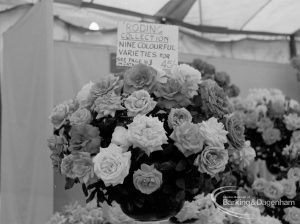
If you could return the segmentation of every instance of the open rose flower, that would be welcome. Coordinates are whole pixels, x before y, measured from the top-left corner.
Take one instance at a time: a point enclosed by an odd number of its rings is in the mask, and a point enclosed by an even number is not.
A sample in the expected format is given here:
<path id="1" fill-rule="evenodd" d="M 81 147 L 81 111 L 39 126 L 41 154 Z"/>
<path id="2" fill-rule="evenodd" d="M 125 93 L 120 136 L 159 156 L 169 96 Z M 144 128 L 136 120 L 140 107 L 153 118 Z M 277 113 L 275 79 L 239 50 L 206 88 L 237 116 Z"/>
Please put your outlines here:
<path id="1" fill-rule="evenodd" d="M 300 129 L 300 117 L 295 113 L 290 113 L 292 114 L 284 115 L 284 123 L 286 124 L 286 128 L 291 131 L 298 129 Z"/>
<path id="2" fill-rule="evenodd" d="M 158 76 L 158 75 L 157 71 L 153 68 L 144 64 L 138 64 L 129 69 L 125 71 L 124 76 L 124 90 L 122 90 L 126 93 L 132 93 L 137 90 L 143 89 L 151 93 L 157 82 Z"/>
<path id="3" fill-rule="evenodd" d="M 263 192 L 267 184 L 267 181 L 263 178 L 258 178 L 256 179 L 255 179 L 252 185 L 252 188 L 258 192 Z"/>
<path id="4" fill-rule="evenodd" d="M 99 153 L 93 158 L 94 166 L 94 171 L 97 177 L 101 179 L 104 182 L 105 186 L 111 186 L 109 185 L 115 186 L 119 184 L 123 184 L 124 180 L 129 173 L 130 166 L 131 160 L 131 152 L 127 152 L 123 153 L 122 148 L 117 146 L 113 144 L 112 144 L 107 148 L 101 148 Z"/>
<path id="5" fill-rule="evenodd" d="M 177 221 L 182 222 L 180 223 L 187 221 L 198 218 L 198 208 L 195 203 L 194 201 L 190 202 L 189 201 L 185 201 L 183 208 L 177 213 L 175 217 L 176 217 Z"/>
<path id="6" fill-rule="evenodd" d="M 101 79 L 97 82 L 92 85 L 91 90 L 91 94 L 95 99 L 100 96 L 106 95 L 106 94 L 114 92 L 115 93 L 118 95 L 120 92 L 120 88 L 122 87 L 119 77 L 109 74 L 109 75 L 101 77 Z"/>
<path id="7" fill-rule="evenodd" d="M 203 149 L 204 139 L 200 131 L 199 125 L 188 122 L 186 122 L 181 125 L 176 127 L 170 137 L 172 139 L 175 141 L 175 146 L 187 157 L 193 154 L 195 154 L 199 152 Z"/>
<path id="8" fill-rule="evenodd" d="M 70 131 L 70 135 L 71 137 L 69 150 L 72 151 L 83 151 L 91 153 L 98 153 L 99 151 L 101 137 L 100 139 L 100 132 L 98 128 L 88 124 L 84 124 L 86 125 L 82 125 L 72 126 L 72 127 Z"/>
<path id="9" fill-rule="evenodd" d="M 206 145 L 224 147 L 224 143 L 227 143 L 227 138 L 228 130 L 227 132 L 224 128 L 224 126 L 222 123 L 218 122 L 216 118 L 213 117 L 206 121 L 204 121 L 199 124 L 201 133 L 205 140 Z"/>
<path id="10" fill-rule="evenodd" d="M 226 95 L 224 91 L 215 81 L 211 80 L 205 80 L 200 84 L 199 93 L 201 100 L 200 100 L 203 111 L 205 111 L 209 114 L 216 117 L 221 117 L 226 114 L 230 113 L 232 110 L 231 106 Z"/>
<path id="11" fill-rule="evenodd" d="M 206 146 L 201 153 L 196 159 L 194 163 L 198 168 L 199 172 L 206 173 L 213 177 L 220 172 L 224 171 L 229 158 L 228 155 L 228 151 L 223 148 L 215 146 Z"/>
<path id="12" fill-rule="evenodd" d="M 285 101 L 284 99 L 282 100 L 274 100 L 271 104 L 269 109 L 269 113 L 270 117 L 281 117 L 285 112 Z"/>
<path id="13" fill-rule="evenodd" d="M 47 139 L 48 145 L 48 146 L 52 152 L 59 155 L 61 153 L 66 150 L 67 146 L 67 142 L 68 143 L 65 137 L 63 136 L 52 135 L 51 137 Z"/>
<path id="14" fill-rule="evenodd" d="M 267 182 L 264 188 L 263 192 L 265 196 L 271 199 L 276 200 L 280 199 L 284 194 L 284 189 L 282 185 L 279 182 L 275 181 L 269 181 L 271 182 Z"/>
<path id="15" fill-rule="evenodd" d="M 92 117 L 91 113 L 88 109 L 84 108 L 80 108 L 72 114 L 69 119 L 71 125 L 77 125 L 88 124 L 92 121 Z"/>
<path id="16" fill-rule="evenodd" d="M 283 150 L 282 154 L 290 158 L 291 159 L 296 159 L 300 154 L 300 142 L 296 142 L 298 143 L 292 143 L 283 148 Z"/>
<path id="17" fill-rule="evenodd" d="M 106 95 L 100 96 L 96 99 L 92 108 L 92 109 L 98 113 L 96 119 L 101 119 L 99 118 L 105 117 L 109 115 L 112 117 L 116 117 L 115 116 L 116 111 L 125 109 L 121 104 L 121 96 L 116 95 L 114 92 L 111 92 L 107 94 Z"/>
<path id="18" fill-rule="evenodd" d="M 294 168 L 290 168 L 287 174 L 288 179 L 291 179 L 296 181 L 296 182 L 300 181 L 300 168 L 298 167 L 292 167 Z"/>
<path id="19" fill-rule="evenodd" d="M 284 194 L 287 198 L 291 199 L 295 197 L 297 193 L 296 192 L 296 184 L 295 180 L 291 179 L 282 179 L 280 182 L 281 186 L 282 185 L 284 189 Z"/>
<path id="20" fill-rule="evenodd" d="M 164 129 L 163 124 L 157 117 L 148 117 L 144 115 L 138 115 L 134 118 L 132 123 L 128 125 L 128 132 L 129 140 L 133 145 L 133 147 L 137 147 L 145 151 L 145 153 L 149 156 L 153 151 L 162 150 L 162 145 L 167 143 L 168 137 L 167 139 L 166 133 Z"/>
<path id="21" fill-rule="evenodd" d="M 267 129 L 262 133 L 262 137 L 264 141 L 267 145 L 271 145 L 275 143 L 276 142 L 281 140 L 281 134 L 279 129 L 273 128 L 269 128 Z"/>
<path id="22" fill-rule="evenodd" d="M 183 108 L 177 109 L 172 108 L 168 116 L 168 125 L 170 129 L 173 129 L 182 124 L 186 122 L 192 122 L 192 117 L 190 113 L 187 109 Z"/>
<path id="23" fill-rule="evenodd" d="M 150 166 L 146 164 L 142 164 L 140 169 L 134 171 L 133 178 L 133 183 L 136 189 L 143 193 L 144 194 L 150 194 L 154 192 L 159 189 L 163 182 L 162 179 L 162 173 L 156 169 L 155 170 L 154 165 Z"/>
<path id="24" fill-rule="evenodd" d="M 94 84 L 93 82 L 88 82 L 90 83 L 85 84 L 82 88 L 78 93 L 76 97 L 76 101 L 79 103 L 79 107 L 90 107 L 93 103 L 95 99 L 95 95 L 94 97 L 91 93 L 91 89 Z"/>
<path id="25" fill-rule="evenodd" d="M 50 120 L 54 127 L 54 128 L 59 129 L 64 123 L 66 118 L 68 117 L 69 113 L 69 107 L 68 105 L 63 103 L 58 105 L 53 108 L 49 117 Z"/>
<path id="26" fill-rule="evenodd" d="M 156 103 L 147 91 L 143 90 L 139 90 L 134 92 L 125 100 L 125 102 L 124 103 L 127 110 L 127 116 L 132 117 L 133 117 L 139 114 L 141 115 L 145 115 L 150 112 L 155 108 L 156 104 Z"/>
<path id="27" fill-rule="evenodd" d="M 300 222 L 300 209 L 294 206 L 293 207 L 289 207 L 284 209 L 285 214 L 284 217 L 283 217 L 285 221 L 286 221 L 290 224 L 299 224 Z"/>
<path id="28" fill-rule="evenodd" d="M 244 145 L 245 141 L 244 130 L 244 126 L 238 115 L 232 114 L 230 115 L 225 116 L 225 127 L 228 132 L 228 139 L 230 144 L 234 147 L 238 149 L 242 147 Z"/>
<path id="29" fill-rule="evenodd" d="M 168 78 L 166 82 L 167 83 L 158 83 L 156 86 L 154 93 L 157 98 L 158 96 L 158 106 L 162 108 L 166 108 L 169 109 L 174 108 L 183 107 L 187 106 L 191 104 L 191 102 L 186 96 L 181 93 L 182 86 L 179 80 L 174 79 L 172 78 Z"/>
<path id="30" fill-rule="evenodd" d="M 73 179 L 78 178 L 82 182 L 87 183 L 88 179 L 93 177 L 93 163 L 89 153 L 83 152 L 77 152 L 73 154 L 71 154 L 63 158 L 61 165 L 61 173 L 66 176 Z"/>
<path id="31" fill-rule="evenodd" d="M 251 112 L 246 114 L 246 116 L 244 116 L 245 120 L 244 121 L 245 126 L 248 128 L 253 129 L 257 128 L 257 123 L 259 118 L 259 114 L 255 111 L 253 111 Z"/>
<path id="32" fill-rule="evenodd" d="M 275 127 L 274 126 L 274 124 L 272 120 L 268 117 L 262 117 L 257 123 L 257 131 L 259 132 L 263 132 L 267 129 Z"/>
<path id="33" fill-rule="evenodd" d="M 127 151 L 129 147 L 131 144 L 128 139 L 128 133 L 127 129 L 121 126 L 117 126 L 114 130 L 113 134 L 112 135 L 111 143 L 112 143 L 122 148 L 124 150 L 122 151 Z"/>
<path id="34" fill-rule="evenodd" d="M 173 67 L 171 71 L 170 77 L 174 78 L 172 79 L 178 80 L 181 85 L 181 93 L 188 98 L 192 98 L 193 96 L 197 95 L 198 86 L 201 82 L 201 73 L 197 70 L 190 66 L 186 64 L 179 64 L 181 65 L 173 66 Z"/>

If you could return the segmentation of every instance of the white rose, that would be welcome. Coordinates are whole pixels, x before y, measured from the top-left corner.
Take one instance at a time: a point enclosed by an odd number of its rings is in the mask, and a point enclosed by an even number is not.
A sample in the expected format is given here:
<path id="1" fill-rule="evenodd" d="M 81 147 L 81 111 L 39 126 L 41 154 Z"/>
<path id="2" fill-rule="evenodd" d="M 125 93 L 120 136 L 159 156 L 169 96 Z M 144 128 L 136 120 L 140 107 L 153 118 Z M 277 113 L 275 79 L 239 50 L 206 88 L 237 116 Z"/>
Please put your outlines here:
<path id="1" fill-rule="evenodd" d="M 289 130 L 295 130 L 300 128 L 300 117 L 295 113 L 290 113 L 292 114 L 284 115 L 284 123 L 286 124 L 286 128 Z"/>
<path id="2" fill-rule="evenodd" d="M 174 66 L 171 71 L 171 77 L 179 81 L 180 82 L 182 87 L 181 92 L 184 95 L 188 98 L 192 98 L 195 95 L 197 95 L 198 86 L 201 82 L 201 73 L 197 70 L 190 66 L 186 64 L 179 64 L 181 65 Z"/>
<path id="3" fill-rule="evenodd" d="M 246 167 L 250 165 L 254 160 L 256 156 L 256 154 L 255 150 L 251 147 L 250 142 L 251 141 L 246 141 L 244 144 L 243 148 L 239 151 L 240 155 L 241 162 L 240 165 L 242 167 Z"/>
<path id="4" fill-rule="evenodd" d="M 198 218 L 197 213 L 197 207 L 194 202 L 190 202 L 186 201 L 184 204 L 183 208 L 179 211 L 179 213 L 175 216 L 176 218 L 179 222 L 183 222 L 189 220 Z"/>
<path id="5" fill-rule="evenodd" d="M 284 209 L 285 214 L 283 218 L 284 218 L 284 220 L 288 222 L 290 224 L 299 224 L 300 222 L 300 209 L 296 207 L 289 207 Z"/>
<path id="6" fill-rule="evenodd" d="M 291 99 L 289 102 L 289 107 L 296 111 L 300 111 L 300 106 L 299 102 L 295 101 L 297 100 Z"/>
<path id="7" fill-rule="evenodd" d="M 299 181 L 300 181 L 300 168 L 298 167 L 293 167 L 295 168 L 290 168 L 287 174 L 288 178 L 288 179 L 292 179 L 296 181 L 296 182 Z"/>
<path id="8" fill-rule="evenodd" d="M 110 185 L 114 186 L 119 184 L 123 184 L 125 178 L 129 173 L 130 166 L 131 160 L 131 152 L 127 152 L 123 153 L 122 148 L 116 145 L 112 144 L 110 144 L 108 148 L 100 148 L 100 152 L 93 158 L 94 166 L 94 171 L 97 177 L 101 179 L 104 183 L 106 187 Z"/>
<path id="9" fill-rule="evenodd" d="M 279 220 L 273 217 L 269 216 L 262 216 L 259 221 L 259 224 L 282 224 Z"/>
<path id="10" fill-rule="evenodd" d="M 112 135 L 111 143 L 115 144 L 119 146 L 123 149 L 124 152 L 127 151 L 130 145 L 130 143 L 128 139 L 128 133 L 127 129 L 121 126 L 117 126 L 114 130 L 114 131 Z"/>
<path id="11" fill-rule="evenodd" d="M 88 82 L 90 83 L 85 84 L 82 88 L 78 93 L 76 97 L 76 99 L 78 102 L 80 107 L 88 107 L 92 105 L 93 103 L 94 98 L 92 97 L 91 92 L 92 86 L 95 84 L 92 82 Z"/>
<path id="12" fill-rule="evenodd" d="M 276 200 L 281 198 L 284 194 L 284 189 L 282 185 L 277 181 L 270 181 L 269 183 L 268 181 L 263 191 L 265 196 L 271 199 L 272 199 Z"/>
<path id="13" fill-rule="evenodd" d="M 255 179 L 252 185 L 252 188 L 257 191 L 259 192 L 263 192 L 263 191 L 265 188 L 268 182 L 264 179 L 262 178 L 259 178 Z"/>
<path id="14" fill-rule="evenodd" d="M 287 198 L 291 199 L 295 197 L 297 193 L 296 192 L 296 184 L 295 180 L 291 179 L 282 179 L 280 182 L 281 186 L 282 185 L 284 189 L 284 194 Z"/>
<path id="15" fill-rule="evenodd" d="M 148 117 L 144 115 L 138 115 L 134 118 L 132 123 L 128 125 L 128 132 L 129 140 L 133 145 L 133 147 L 137 147 L 145 151 L 145 153 L 149 156 L 153 151 L 162 150 L 162 145 L 167 143 L 168 137 L 167 139 L 166 133 L 164 129 L 163 124 L 157 117 Z"/>
<path id="16" fill-rule="evenodd" d="M 205 140 L 205 142 L 207 145 L 214 146 L 218 146 L 224 148 L 224 143 L 228 142 L 227 141 L 227 134 L 228 132 L 224 129 L 224 125 L 223 124 L 218 122 L 216 118 L 213 117 L 209 119 L 209 120 L 201 122 L 199 125 L 200 127 L 200 131 Z"/>

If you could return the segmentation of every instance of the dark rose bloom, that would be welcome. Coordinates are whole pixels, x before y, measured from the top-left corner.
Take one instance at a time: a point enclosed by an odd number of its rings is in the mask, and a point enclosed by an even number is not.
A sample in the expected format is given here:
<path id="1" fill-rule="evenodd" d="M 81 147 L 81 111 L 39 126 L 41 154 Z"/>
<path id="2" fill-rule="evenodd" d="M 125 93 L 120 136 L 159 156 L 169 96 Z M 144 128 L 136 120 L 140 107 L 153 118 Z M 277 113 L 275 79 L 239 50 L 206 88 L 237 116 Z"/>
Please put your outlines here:
<path id="1" fill-rule="evenodd" d="M 225 127 L 228 132 L 228 134 L 227 136 L 230 143 L 234 148 L 238 149 L 242 147 L 244 147 L 243 146 L 245 142 L 244 130 L 245 130 L 244 126 L 239 116 L 235 114 L 232 114 L 225 117 Z"/>
<path id="2" fill-rule="evenodd" d="M 201 96 L 202 109 L 208 113 L 209 115 L 214 116 L 218 118 L 222 117 L 222 116 L 231 112 L 232 108 L 224 91 L 215 81 L 209 79 L 204 81 L 200 84 L 199 93 L 200 97 Z"/>
<path id="3" fill-rule="evenodd" d="M 227 95 L 227 96 L 231 98 L 232 97 L 236 97 L 240 94 L 240 90 L 239 87 L 234 84 L 231 85 L 225 89 L 225 91 Z"/>
<path id="4" fill-rule="evenodd" d="M 215 67 L 212 65 L 205 62 L 200 59 L 194 59 L 193 63 L 192 61 L 192 66 L 196 69 L 201 72 L 202 76 L 202 79 L 212 79 L 214 74 L 215 74 Z"/>
<path id="5" fill-rule="evenodd" d="M 99 152 L 100 142 L 100 132 L 97 127 L 87 124 L 83 124 L 85 125 L 72 126 L 71 130 L 70 131 L 70 135 L 71 137 L 69 150 L 72 151 L 82 151 L 92 153 L 97 153 Z"/>
<path id="6" fill-rule="evenodd" d="M 129 94 L 134 92 L 134 91 L 143 89 L 151 93 L 157 81 L 157 71 L 151 67 L 144 64 L 139 64 L 125 71 L 124 76 L 124 92 Z"/>
<path id="7" fill-rule="evenodd" d="M 223 88 L 224 87 L 228 86 L 230 82 L 230 78 L 228 74 L 225 72 L 218 72 L 214 75 L 214 79 L 218 84 L 219 86 Z"/>

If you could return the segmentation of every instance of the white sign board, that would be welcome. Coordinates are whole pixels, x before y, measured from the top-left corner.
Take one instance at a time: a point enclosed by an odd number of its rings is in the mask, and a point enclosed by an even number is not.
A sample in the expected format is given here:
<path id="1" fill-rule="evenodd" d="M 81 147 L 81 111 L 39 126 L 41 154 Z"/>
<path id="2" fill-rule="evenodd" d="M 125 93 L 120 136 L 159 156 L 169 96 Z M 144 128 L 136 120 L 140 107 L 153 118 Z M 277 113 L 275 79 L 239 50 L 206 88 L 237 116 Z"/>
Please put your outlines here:
<path id="1" fill-rule="evenodd" d="M 168 25 L 147 23 L 129 22 L 119 22 L 118 29 L 117 54 L 116 63 L 117 66 L 124 66 L 131 67 L 136 64 L 143 63 L 162 70 L 168 70 L 174 65 L 178 64 L 178 26 Z"/>

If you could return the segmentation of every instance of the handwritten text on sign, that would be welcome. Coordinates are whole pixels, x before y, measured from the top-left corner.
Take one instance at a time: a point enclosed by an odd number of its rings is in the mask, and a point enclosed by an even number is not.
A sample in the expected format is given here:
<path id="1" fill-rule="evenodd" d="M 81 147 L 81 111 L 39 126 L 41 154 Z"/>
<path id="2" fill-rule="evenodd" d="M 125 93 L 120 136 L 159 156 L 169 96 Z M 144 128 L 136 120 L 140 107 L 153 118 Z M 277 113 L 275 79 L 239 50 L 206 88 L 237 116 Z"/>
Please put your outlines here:
<path id="1" fill-rule="evenodd" d="M 117 66 L 126 66 L 130 67 L 137 64 L 142 63 L 158 68 L 165 70 L 165 69 L 169 69 L 174 65 L 178 65 L 178 27 L 176 26 L 157 24 L 144 23 L 126 22 L 121 22 L 118 26 L 118 45 L 116 63 Z"/>

